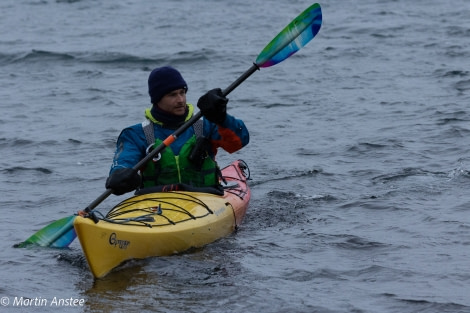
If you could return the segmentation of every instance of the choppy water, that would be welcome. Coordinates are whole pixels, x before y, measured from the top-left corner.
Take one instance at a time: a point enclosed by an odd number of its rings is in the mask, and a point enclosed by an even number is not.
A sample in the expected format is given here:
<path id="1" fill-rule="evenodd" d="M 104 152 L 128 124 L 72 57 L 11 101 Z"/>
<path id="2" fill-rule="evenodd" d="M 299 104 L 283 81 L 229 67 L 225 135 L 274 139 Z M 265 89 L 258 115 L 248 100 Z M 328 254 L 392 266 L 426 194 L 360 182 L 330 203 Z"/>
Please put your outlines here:
<path id="1" fill-rule="evenodd" d="M 134 262 L 98 281 L 91 277 L 77 241 L 66 251 L 40 248 L 16 249 L 12 247 L 52 221 L 81 210 L 102 193 L 117 137 L 122 128 L 143 120 L 143 110 L 149 105 L 146 87 L 147 74 L 153 67 L 170 64 L 180 69 L 189 84 L 188 101 L 195 103 L 202 92 L 215 87 L 225 88 L 248 68 L 268 41 L 311 3 L 300 1 L 181 1 L 3 0 L 0 5 L 0 146 L 1 240 L 0 269 L 0 296 L 11 303 L 0 311 L 17 312 L 343 312 L 470 312 L 469 281 L 470 247 L 470 155 L 470 67 L 470 3 L 466 1 L 411 1 L 399 0 L 329 1 L 322 3 L 324 24 L 317 37 L 297 54 L 277 66 L 260 70 L 230 94 L 229 113 L 243 119 L 251 131 L 251 144 L 234 155 L 220 153 L 219 162 L 223 165 L 238 157 L 249 163 L 252 176 L 253 203 L 239 232 L 202 249 L 181 255 Z M 82 299 L 85 305 L 74 308 L 52 306 L 53 299 Z M 46 300 L 47 305 L 27 307 L 12 306 L 15 298 Z M 98 207 L 105 212 L 122 198 L 111 196 Z"/>

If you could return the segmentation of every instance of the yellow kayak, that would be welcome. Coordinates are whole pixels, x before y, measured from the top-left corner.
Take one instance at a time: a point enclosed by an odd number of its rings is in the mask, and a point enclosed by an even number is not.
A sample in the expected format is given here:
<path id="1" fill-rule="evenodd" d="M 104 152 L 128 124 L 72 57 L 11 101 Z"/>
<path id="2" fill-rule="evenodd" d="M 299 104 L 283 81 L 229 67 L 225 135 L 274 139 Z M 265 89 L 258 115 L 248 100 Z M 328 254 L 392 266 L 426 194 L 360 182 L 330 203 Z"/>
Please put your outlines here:
<path id="1" fill-rule="evenodd" d="M 96 223 L 90 218 L 77 216 L 74 222 L 74 227 L 92 273 L 97 278 L 103 277 L 126 260 L 169 255 L 179 253 L 194 247 L 200 247 L 215 241 L 232 233 L 241 223 L 248 207 L 251 194 L 246 182 L 249 177 L 249 171 L 247 166 L 243 161 L 239 160 L 222 169 L 222 174 L 224 178 L 223 190 L 215 189 L 194 190 L 186 186 L 180 185 L 172 185 L 167 188 L 177 191 L 153 192 L 136 195 L 118 204 Z"/>

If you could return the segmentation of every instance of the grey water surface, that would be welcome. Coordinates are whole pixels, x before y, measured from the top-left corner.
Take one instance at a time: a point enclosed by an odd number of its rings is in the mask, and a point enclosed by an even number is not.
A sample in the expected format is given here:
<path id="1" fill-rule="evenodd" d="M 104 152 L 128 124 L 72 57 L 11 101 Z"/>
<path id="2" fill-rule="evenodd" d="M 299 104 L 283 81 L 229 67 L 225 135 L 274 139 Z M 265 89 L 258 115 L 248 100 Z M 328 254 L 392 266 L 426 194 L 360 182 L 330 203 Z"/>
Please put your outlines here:
<path id="1" fill-rule="evenodd" d="M 12 246 L 57 219 L 74 214 L 102 194 L 117 137 L 122 128 L 143 121 L 145 108 L 150 106 L 146 83 L 149 72 L 156 66 L 171 65 L 179 68 L 189 85 L 188 101 L 194 104 L 207 89 L 226 87 L 251 66 L 259 52 L 280 30 L 312 3 L 300 0 L 220 1 L 3 0 L 0 4 L 0 204 L 0 282 L 1 312 L 356 312 L 372 313 L 470 312 L 470 108 L 470 1 L 372 0 L 321 2 L 324 23 L 316 38 L 296 54 L 276 66 L 258 71 L 229 95 L 229 113 L 244 120 L 252 135 L 248 147 L 232 155 L 220 150 L 218 160 L 222 166 L 237 158 L 247 161 L 251 171 L 252 203 L 241 228 L 234 234 L 204 248 L 179 255 L 130 262 L 101 280 L 92 279 L 77 239 L 67 250 L 40 248 L 16 249 Z M 109 196 L 97 209 L 104 213 L 126 197 Z"/>

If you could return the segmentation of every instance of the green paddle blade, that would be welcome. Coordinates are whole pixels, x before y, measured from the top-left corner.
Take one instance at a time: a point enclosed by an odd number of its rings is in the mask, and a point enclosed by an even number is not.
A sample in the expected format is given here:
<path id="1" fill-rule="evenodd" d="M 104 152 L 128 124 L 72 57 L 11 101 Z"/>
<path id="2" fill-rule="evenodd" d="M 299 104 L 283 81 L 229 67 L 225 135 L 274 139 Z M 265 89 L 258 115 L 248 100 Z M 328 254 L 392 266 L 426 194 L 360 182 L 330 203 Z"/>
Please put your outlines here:
<path id="1" fill-rule="evenodd" d="M 322 20 L 322 14 L 320 5 L 315 3 L 304 11 L 280 32 L 262 51 L 258 56 L 255 62 L 259 67 L 269 67 L 281 62 L 292 55 L 314 38 L 321 28 Z"/>
<path id="2" fill-rule="evenodd" d="M 56 221 L 43 228 L 34 234 L 25 241 L 14 246 L 17 247 L 25 247 L 29 245 L 33 245 L 46 246 L 57 248 L 64 248 L 69 246 L 71 242 L 75 239 L 76 235 L 73 225 L 74 220 L 76 216 L 69 216 Z"/>

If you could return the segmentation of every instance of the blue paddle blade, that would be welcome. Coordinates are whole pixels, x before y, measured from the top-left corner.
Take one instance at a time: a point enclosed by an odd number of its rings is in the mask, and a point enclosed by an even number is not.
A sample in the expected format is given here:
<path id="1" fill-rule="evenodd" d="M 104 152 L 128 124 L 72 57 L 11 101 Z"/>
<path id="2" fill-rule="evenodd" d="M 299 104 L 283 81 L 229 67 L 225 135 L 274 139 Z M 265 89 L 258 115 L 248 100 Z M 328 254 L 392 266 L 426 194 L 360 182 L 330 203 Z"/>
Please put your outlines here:
<path id="1" fill-rule="evenodd" d="M 65 248 L 69 246 L 72 241 L 76 238 L 76 234 L 73 225 L 74 219 L 75 221 L 75 216 L 69 216 L 56 221 L 43 228 L 34 234 L 25 241 L 15 246 L 16 247 L 25 247 L 29 245 L 47 246 L 57 248 Z"/>
<path id="2" fill-rule="evenodd" d="M 262 51 L 258 56 L 255 62 L 260 68 L 269 67 L 281 62 L 295 53 L 309 42 L 320 30 L 322 22 L 322 14 L 320 5 L 315 3 L 304 11 L 280 32 Z"/>
<path id="3" fill-rule="evenodd" d="M 49 245 L 50 247 L 57 248 L 65 248 L 69 246 L 77 236 L 72 222 L 72 227 L 66 233 L 62 234 L 59 238 Z"/>

